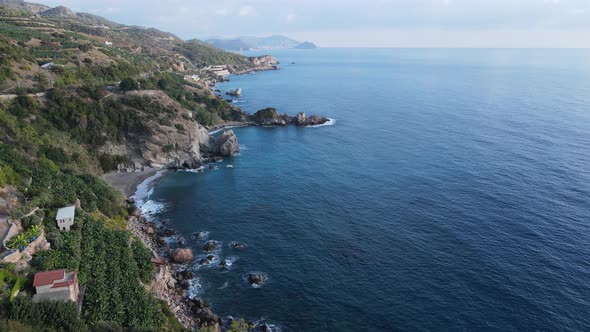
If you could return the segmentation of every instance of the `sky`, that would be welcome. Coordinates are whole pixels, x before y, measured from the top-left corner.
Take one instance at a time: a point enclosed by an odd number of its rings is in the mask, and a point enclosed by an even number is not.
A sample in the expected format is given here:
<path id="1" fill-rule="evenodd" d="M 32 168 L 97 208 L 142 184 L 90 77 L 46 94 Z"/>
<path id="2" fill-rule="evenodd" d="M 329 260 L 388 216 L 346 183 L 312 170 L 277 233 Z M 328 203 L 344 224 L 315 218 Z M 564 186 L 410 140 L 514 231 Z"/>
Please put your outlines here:
<path id="1" fill-rule="evenodd" d="M 248 1 L 220 0 L 36 0 L 50 6 L 64 5 L 77 12 L 87 12 L 102 16 L 119 23 L 152 27 L 171 32 L 184 39 L 196 38 L 205 39 L 212 37 L 234 37 L 242 35 L 261 36 L 281 34 L 303 41 L 312 41 L 322 47 L 515 47 L 519 48 L 540 47 L 552 48 L 565 47 L 590 48 L 590 0 L 364 0 L 360 1 L 344 0 L 254 0 Z"/>

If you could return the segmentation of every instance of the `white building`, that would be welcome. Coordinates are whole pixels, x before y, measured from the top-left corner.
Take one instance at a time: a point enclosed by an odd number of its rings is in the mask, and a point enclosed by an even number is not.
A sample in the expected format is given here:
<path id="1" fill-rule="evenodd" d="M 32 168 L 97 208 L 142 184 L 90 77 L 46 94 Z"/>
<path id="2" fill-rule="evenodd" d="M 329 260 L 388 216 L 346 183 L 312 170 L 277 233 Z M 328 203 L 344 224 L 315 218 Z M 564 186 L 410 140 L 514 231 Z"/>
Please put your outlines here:
<path id="1" fill-rule="evenodd" d="M 199 75 L 185 75 L 184 78 L 186 81 L 191 81 L 198 82 L 200 79 Z"/>
<path id="2" fill-rule="evenodd" d="M 74 224 L 75 208 L 74 204 L 73 206 L 63 207 L 65 208 L 60 208 L 57 213 L 56 218 L 58 228 L 62 231 L 69 231 L 71 226 Z"/>

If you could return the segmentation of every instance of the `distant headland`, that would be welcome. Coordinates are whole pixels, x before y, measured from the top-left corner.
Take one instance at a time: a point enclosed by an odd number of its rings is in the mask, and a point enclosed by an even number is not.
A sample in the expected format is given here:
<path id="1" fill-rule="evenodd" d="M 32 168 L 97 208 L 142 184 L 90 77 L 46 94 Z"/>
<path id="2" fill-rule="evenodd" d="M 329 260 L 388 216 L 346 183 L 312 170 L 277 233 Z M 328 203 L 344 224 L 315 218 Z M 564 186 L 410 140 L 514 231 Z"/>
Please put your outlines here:
<path id="1" fill-rule="evenodd" d="M 259 50 L 295 49 L 314 49 L 318 46 L 312 42 L 308 41 L 301 42 L 282 35 L 272 35 L 274 36 L 262 37 L 242 36 L 234 38 L 215 38 L 207 39 L 206 42 L 217 47 L 225 50 L 234 51 Z"/>

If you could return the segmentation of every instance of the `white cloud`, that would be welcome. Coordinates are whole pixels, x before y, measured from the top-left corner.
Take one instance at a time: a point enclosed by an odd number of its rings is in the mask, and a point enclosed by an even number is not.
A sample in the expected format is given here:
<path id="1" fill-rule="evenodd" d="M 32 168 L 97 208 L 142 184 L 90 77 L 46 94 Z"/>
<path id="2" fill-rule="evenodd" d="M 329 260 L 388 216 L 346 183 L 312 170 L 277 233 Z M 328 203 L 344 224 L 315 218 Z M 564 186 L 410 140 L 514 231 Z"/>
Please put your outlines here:
<path id="1" fill-rule="evenodd" d="M 103 8 L 91 10 L 92 13 L 101 14 L 113 14 L 121 12 L 121 8 L 117 7 L 106 7 L 108 8 Z"/>
<path id="2" fill-rule="evenodd" d="M 227 16 L 231 11 L 227 8 L 223 8 L 215 10 L 214 14 L 217 16 Z"/>
<path id="3" fill-rule="evenodd" d="M 239 12 L 239 16 L 253 16 L 255 13 L 255 9 L 251 6 L 244 6 L 240 8 Z"/>
<path id="4" fill-rule="evenodd" d="M 286 18 L 286 22 L 288 23 L 292 23 L 293 22 L 297 19 L 297 15 L 293 13 L 289 13 Z"/>

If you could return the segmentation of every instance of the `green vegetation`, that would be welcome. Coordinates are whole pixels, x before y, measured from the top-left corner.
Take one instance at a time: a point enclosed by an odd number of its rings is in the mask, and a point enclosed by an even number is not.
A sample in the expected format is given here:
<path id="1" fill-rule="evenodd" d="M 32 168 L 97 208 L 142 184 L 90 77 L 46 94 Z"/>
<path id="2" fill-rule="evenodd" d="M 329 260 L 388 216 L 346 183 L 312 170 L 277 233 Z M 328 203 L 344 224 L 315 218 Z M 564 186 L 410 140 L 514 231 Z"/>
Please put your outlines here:
<path id="1" fill-rule="evenodd" d="M 144 270 L 141 274 L 137 263 L 139 260 L 143 269 L 148 264 L 151 268 L 150 257 L 136 251 L 139 255 L 135 256 L 131 244 L 131 234 L 127 231 L 117 231 L 106 228 L 102 222 L 87 216 L 82 222 L 82 232 L 84 240 L 81 247 L 82 262 L 79 277 L 81 283 L 88 282 L 83 309 L 83 316 L 88 323 L 95 323 L 101 321 L 111 321 L 126 326 L 149 328 L 159 328 L 163 322 L 163 315 L 160 305 L 157 300 L 147 293 L 138 281 L 141 275 L 147 279 Z M 150 274 L 153 278 L 153 269 Z"/>
<path id="2" fill-rule="evenodd" d="M 153 280 L 154 274 L 152 265 L 151 260 L 151 254 L 150 249 L 146 247 L 144 243 L 139 240 L 134 240 L 132 243 L 132 250 L 133 256 L 137 265 L 140 279 L 144 282 L 149 282 Z"/>
<path id="3" fill-rule="evenodd" d="M 0 286 L 4 288 L 2 288 L 2 294 L 4 298 L 8 297 L 9 301 L 13 301 L 15 297 L 18 293 L 23 287 L 26 280 L 26 278 L 21 277 L 15 274 L 7 269 L 0 269 Z M 7 283 L 9 287 L 5 287 Z M 12 287 L 9 286 L 12 285 Z"/>
<path id="4" fill-rule="evenodd" d="M 275 108 L 269 107 L 268 108 L 262 109 L 256 112 L 253 116 L 257 121 L 261 121 L 265 119 L 278 119 L 281 117 L 280 116 Z"/>
<path id="5" fill-rule="evenodd" d="M 107 227 L 104 218 L 79 213 L 77 217 L 77 227 L 66 233 L 56 231 L 49 223 L 45 225 L 52 249 L 35 254 L 31 265 L 38 271 L 57 269 L 78 270 L 79 283 L 87 286 L 82 311 L 82 318 L 89 326 L 104 322 L 112 322 L 120 326 L 149 329 L 157 329 L 172 323 L 166 318 L 160 303 L 152 295 L 148 294 L 139 281 L 150 282 L 154 276 L 149 249 L 139 240 L 133 239 L 130 232 L 122 230 L 115 230 Z"/>
<path id="6" fill-rule="evenodd" d="M 5 317 L 11 320 L 17 321 L 25 323 L 33 328 L 33 330 L 44 330 L 48 328 L 58 331 L 81 331 L 86 330 L 86 326 L 79 316 L 77 305 L 72 302 L 47 302 L 33 303 L 29 297 L 23 296 L 17 296 L 12 302 L 4 301 L 1 306 Z"/>
<path id="7" fill-rule="evenodd" d="M 119 164 L 131 162 L 129 156 L 106 153 L 105 143 L 119 144 L 141 139 L 152 130 L 153 124 L 174 128 L 179 132 L 188 132 L 189 128 L 178 121 L 178 109 L 155 98 L 119 93 L 134 90 L 161 90 L 181 105 L 184 120 L 210 125 L 223 121 L 241 120 L 245 115 L 224 101 L 214 96 L 201 84 L 185 82 L 179 67 L 184 67 L 190 72 L 209 65 L 226 64 L 237 70 L 252 68 L 250 59 L 195 41 L 185 42 L 171 34 L 152 29 L 123 26 L 90 14 L 70 15 L 66 18 L 55 15 L 35 15 L 24 10 L 13 10 L 0 6 L 0 90 L 2 94 L 13 93 L 18 97 L 0 100 L 0 187 L 13 186 L 23 198 L 10 215 L 20 219 L 25 231 L 12 239 L 8 246 L 17 249 L 24 247 L 43 231 L 52 249 L 35 253 L 28 267 L 18 271 L 7 265 L 0 273 L 0 284 L 7 286 L 0 297 L 0 331 L 99 331 L 148 330 L 179 331 L 183 329 L 168 308 L 145 290 L 143 285 L 154 280 L 150 249 L 126 230 L 127 211 L 123 204 L 123 197 L 98 177 L 104 172 L 115 170 Z M 72 303 L 31 303 L 31 279 L 35 272 L 62 268 L 78 272 L 79 281 L 86 289 L 81 313 Z M 59 232 L 54 221 L 56 209 L 73 203 L 80 200 L 75 224 L 70 232 Z M 163 147 L 164 152 L 179 149 L 175 143 Z M 20 218 L 34 207 L 39 207 L 38 213 Z M 56 65 L 44 70 L 40 66 L 50 62 Z M 104 44 L 105 39 L 113 42 L 112 47 Z M 232 327 L 236 332 L 243 324 Z M 42 96 L 28 94 L 42 92 Z"/>
<path id="8" fill-rule="evenodd" d="M 183 78 L 178 75 L 168 73 L 164 73 L 160 75 L 154 76 L 148 80 L 140 81 L 140 85 L 147 87 L 156 87 L 160 89 L 173 99 L 177 101 L 184 107 L 192 111 L 196 120 L 203 125 L 213 125 L 221 121 L 239 121 L 244 114 L 237 109 L 233 108 L 225 101 L 211 96 L 208 92 L 197 89 L 185 89 L 186 83 Z"/>
<path id="9" fill-rule="evenodd" d="M 139 84 L 135 79 L 131 78 L 127 77 L 129 78 L 125 78 L 120 82 L 119 87 L 123 92 L 134 90 L 136 90 L 139 88 Z"/>
<path id="10" fill-rule="evenodd" d="M 40 235 L 41 231 L 39 225 L 33 225 L 28 229 L 24 232 L 13 237 L 10 240 L 7 244 L 7 247 L 13 249 L 24 249 L 28 244 L 36 239 Z"/>
<path id="11" fill-rule="evenodd" d="M 18 185 L 20 181 L 20 176 L 8 165 L 4 165 L 0 167 L 0 187 L 3 187 L 7 185 Z"/>

